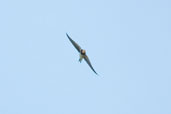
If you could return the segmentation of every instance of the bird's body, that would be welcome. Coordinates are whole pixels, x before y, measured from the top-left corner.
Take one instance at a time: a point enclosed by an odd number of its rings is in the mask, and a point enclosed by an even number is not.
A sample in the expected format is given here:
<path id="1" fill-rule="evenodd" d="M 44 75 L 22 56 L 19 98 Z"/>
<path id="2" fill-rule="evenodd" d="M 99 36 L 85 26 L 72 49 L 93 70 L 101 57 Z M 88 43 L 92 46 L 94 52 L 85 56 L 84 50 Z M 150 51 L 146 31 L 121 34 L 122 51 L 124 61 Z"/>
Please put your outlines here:
<path id="1" fill-rule="evenodd" d="M 83 58 L 94 72 L 95 73 L 98 75 L 92 66 L 88 57 L 86 54 L 86 52 L 83 48 L 82 50 L 81 47 L 74 41 L 70 38 L 68 34 L 66 34 L 68 38 L 77 50 L 80 54 L 79 62 L 81 63 L 81 62 Z"/>
<path id="2" fill-rule="evenodd" d="M 85 57 L 84 55 L 80 54 L 79 62 L 81 63 L 82 59 L 86 58 Z"/>

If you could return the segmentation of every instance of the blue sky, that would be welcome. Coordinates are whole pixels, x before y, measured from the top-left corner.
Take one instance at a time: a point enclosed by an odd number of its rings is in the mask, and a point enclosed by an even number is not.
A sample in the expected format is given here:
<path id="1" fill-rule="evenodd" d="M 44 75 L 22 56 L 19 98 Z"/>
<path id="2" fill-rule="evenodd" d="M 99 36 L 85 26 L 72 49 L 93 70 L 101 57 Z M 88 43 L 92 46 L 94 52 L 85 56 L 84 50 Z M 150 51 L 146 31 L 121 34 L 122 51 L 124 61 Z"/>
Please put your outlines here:
<path id="1" fill-rule="evenodd" d="M 84 1 L 74 0 L 30 0 L 26 1 L 18 0 L 5 0 L 0 2 L 0 114 L 171 114 L 171 108 L 171 54 L 171 4 L 170 0 L 103 0 L 88 0 Z M 79 55 L 67 38 L 66 31 L 82 48 L 86 49 L 88 55 L 91 61 L 93 66 L 100 76 L 95 75 L 84 61 L 80 64 L 78 61 Z"/>

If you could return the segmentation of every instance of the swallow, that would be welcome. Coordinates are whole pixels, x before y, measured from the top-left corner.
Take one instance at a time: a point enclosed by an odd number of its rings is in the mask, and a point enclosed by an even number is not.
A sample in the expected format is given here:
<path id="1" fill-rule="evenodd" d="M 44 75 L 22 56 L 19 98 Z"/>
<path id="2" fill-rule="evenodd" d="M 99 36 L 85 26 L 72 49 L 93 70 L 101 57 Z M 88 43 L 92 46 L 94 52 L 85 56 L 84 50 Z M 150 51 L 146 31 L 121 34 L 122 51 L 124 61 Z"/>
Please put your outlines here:
<path id="1" fill-rule="evenodd" d="M 83 58 L 87 63 L 89 66 L 93 71 L 96 75 L 98 75 L 91 64 L 91 63 L 87 55 L 86 56 L 86 51 L 79 46 L 74 40 L 72 40 L 70 36 L 66 33 L 67 36 L 70 41 L 77 50 L 78 51 L 80 55 L 80 56 L 79 60 L 80 64 Z"/>

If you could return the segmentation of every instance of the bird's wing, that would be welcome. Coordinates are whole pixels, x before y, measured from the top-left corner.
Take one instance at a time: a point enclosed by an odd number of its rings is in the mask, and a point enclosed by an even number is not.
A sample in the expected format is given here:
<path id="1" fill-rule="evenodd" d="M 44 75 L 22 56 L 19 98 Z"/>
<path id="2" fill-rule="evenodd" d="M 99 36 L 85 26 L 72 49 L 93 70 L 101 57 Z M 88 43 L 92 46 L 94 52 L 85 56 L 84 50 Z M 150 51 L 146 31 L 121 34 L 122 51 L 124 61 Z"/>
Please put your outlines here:
<path id="1" fill-rule="evenodd" d="M 77 50 L 79 53 L 81 49 L 81 48 L 76 42 L 72 40 L 68 34 L 66 32 L 66 34 L 68 38 Z"/>
<path id="2" fill-rule="evenodd" d="M 87 55 L 86 54 L 84 58 L 85 60 L 89 66 L 94 72 L 94 73 L 98 75 L 92 66 L 89 59 Z"/>

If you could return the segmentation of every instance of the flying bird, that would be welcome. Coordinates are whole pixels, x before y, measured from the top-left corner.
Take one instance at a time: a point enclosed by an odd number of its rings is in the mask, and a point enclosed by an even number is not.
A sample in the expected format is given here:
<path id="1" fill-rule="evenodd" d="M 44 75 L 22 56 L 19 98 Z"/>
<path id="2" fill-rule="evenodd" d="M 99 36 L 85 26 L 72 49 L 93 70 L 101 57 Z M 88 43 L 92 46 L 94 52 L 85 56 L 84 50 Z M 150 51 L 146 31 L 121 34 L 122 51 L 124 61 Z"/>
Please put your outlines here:
<path id="1" fill-rule="evenodd" d="M 86 51 L 79 46 L 76 42 L 72 40 L 70 36 L 66 33 L 67 36 L 70 41 L 80 54 L 79 62 L 81 63 L 82 59 L 84 59 L 92 70 L 93 70 L 94 73 L 98 75 L 91 64 L 91 63 L 87 55 L 86 56 Z"/>

